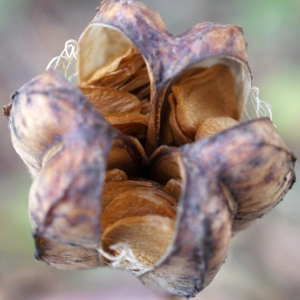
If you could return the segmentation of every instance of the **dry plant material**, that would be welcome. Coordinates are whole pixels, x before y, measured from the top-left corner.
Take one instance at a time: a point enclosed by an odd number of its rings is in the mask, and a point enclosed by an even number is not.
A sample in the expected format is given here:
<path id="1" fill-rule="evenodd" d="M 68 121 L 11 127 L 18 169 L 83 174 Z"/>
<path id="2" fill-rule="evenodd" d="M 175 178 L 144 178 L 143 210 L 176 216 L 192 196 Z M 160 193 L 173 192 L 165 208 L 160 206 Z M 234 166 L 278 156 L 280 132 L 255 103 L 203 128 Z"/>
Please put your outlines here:
<path id="1" fill-rule="evenodd" d="M 127 175 L 124 171 L 117 169 L 110 169 L 112 170 L 107 170 L 105 177 L 105 182 L 121 182 L 129 180 Z"/>
<path id="2" fill-rule="evenodd" d="M 149 108 L 146 106 L 150 101 L 150 80 L 147 68 L 144 60 L 141 54 L 134 46 L 130 46 L 125 53 L 122 53 L 97 70 L 87 81 L 82 81 L 79 87 L 85 96 L 105 117 L 110 124 L 124 134 L 133 136 L 140 140 L 145 140 L 147 133 Z"/>
<path id="3" fill-rule="evenodd" d="M 124 192 L 116 196 L 113 200 L 106 208 L 102 213 L 101 226 L 105 233 L 106 228 L 121 219 L 134 216 L 155 215 L 163 216 L 168 218 L 175 219 L 175 210 L 168 201 L 167 196 L 161 191 L 153 189 L 146 188 L 135 188 Z M 176 204 L 175 200 L 171 200 L 172 204 Z"/>
<path id="4" fill-rule="evenodd" d="M 169 96 L 169 100 L 171 108 L 170 124 L 176 145 L 180 145 L 194 140 L 196 131 L 199 124 L 204 118 L 223 116 L 235 119 L 239 119 L 237 100 L 234 88 L 234 79 L 229 67 L 221 64 L 216 64 L 209 68 L 196 70 L 194 75 L 188 74 L 189 76 L 182 79 L 172 87 L 172 92 Z M 181 139 L 181 136 L 186 137 Z"/>
<path id="5" fill-rule="evenodd" d="M 265 118 L 239 123 L 251 88 L 251 77 L 242 30 L 236 26 L 211 23 L 198 24 L 179 37 L 169 35 L 159 14 L 144 4 L 130 0 L 107 0 L 102 2 L 96 15 L 79 39 L 77 68 L 78 80 L 77 87 L 51 70 L 40 75 L 21 88 L 13 95 L 11 103 L 3 108 L 4 115 L 8 117 L 13 146 L 27 166 L 33 180 L 29 198 L 29 210 L 36 250 L 35 258 L 61 269 L 79 269 L 107 266 L 129 270 L 147 285 L 181 297 L 192 297 L 209 284 L 225 260 L 231 236 L 264 215 L 282 199 L 295 180 L 294 166 L 295 158 L 283 142 L 269 119 Z"/>
<path id="6" fill-rule="evenodd" d="M 198 125 L 195 136 L 195 140 L 196 140 L 210 136 L 222 131 L 238 125 L 237 121 L 229 117 L 210 117 L 201 121 Z"/>
<path id="7" fill-rule="evenodd" d="M 86 97 L 96 108 L 99 112 L 103 114 L 124 113 L 140 113 L 142 105 L 140 101 L 133 95 L 129 93 L 114 89 L 110 88 L 95 86 L 81 86 L 80 88 Z"/>
<path id="8" fill-rule="evenodd" d="M 163 255 L 166 251 L 167 247 L 169 246 L 174 234 L 175 225 L 173 220 L 169 218 L 156 215 L 146 215 L 139 217 L 131 217 L 123 219 L 115 223 L 106 229 L 102 237 L 103 241 L 107 246 L 122 243 L 128 245 L 133 252 L 136 259 L 142 264 L 146 266 L 150 266 L 157 262 Z M 116 254 L 118 254 L 118 250 L 116 250 Z"/>
<path id="9" fill-rule="evenodd" d="M 166 184 L 163 189 L 164 192 L 169 195 L 178 202 L 180 198 L 182 186 L 182 183 L 180 179 L 170 179 Z"/>
<path id="10" fill-rule="evenodd" d="M 135 137 L 139 139 L 146 139 L 148 120 L 147 116 L 141 114 L 133 113 L 127 114 L 129 113 L 114 113 L 112 114 L 104 114 L 105 119 L 114 127 L 124 134 L 129 135 Z"/>
<path id="11" fill-rule="evenodd" d="M 161 189 L 159 184 L 155 182 L 142 180 L 137 181 L 135 180 L 128 180 L 124 181 L 121 181 L 105 182 L 103 186 L 103 189 L 101 199 L 102 211 L 106 210 L 105 209 L 115 197 L 124 192 L 135 188 L 141 188 L 150 189 L 154 188 L 157 190 Z"/>

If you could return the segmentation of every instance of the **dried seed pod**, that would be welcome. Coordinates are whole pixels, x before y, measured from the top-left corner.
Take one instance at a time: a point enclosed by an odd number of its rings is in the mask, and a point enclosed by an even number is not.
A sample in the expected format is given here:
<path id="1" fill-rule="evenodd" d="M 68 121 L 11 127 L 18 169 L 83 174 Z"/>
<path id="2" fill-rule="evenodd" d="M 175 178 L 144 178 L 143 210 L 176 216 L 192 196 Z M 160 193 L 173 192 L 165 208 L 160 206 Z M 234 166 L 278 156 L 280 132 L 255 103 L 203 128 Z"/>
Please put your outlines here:
<path id="1" fill-rule="evenodd" d="M 163 127 L 169 126 L 167 121 L 169 108 L 167 103 L 168 93 L 167 86 L 171 87 L 188 69 L 205 68 L 218 64 L 228 66 L 233 77 L 236 102 L 236 118 L 239 119 L 242 113 L 251 88 L 251 76 L 247 61 L 246 46 L 241 28 L 231 25 L 225 26 L 213 23 L 198 24 L 179 37 L 174 37 L 168 33 L 163 21 L 156 11 L 140 2 L 124 0 L 118 1 L 109 0 L 101 3 L 101 7 L 93 20 L 83 33 L 79 39 L 78 68 L 79 82 L 85 84 L 99 74 L 107 73 L 107 69 L 116 61 L 115 65 L 136 50 L 141 54 L 147 68 L 150 85 L 150 109 L 147 134 L 146 153 L 151 154 L 156 148 L 158 144 L 166 144 L 166 137 L 160 134 L 169 130 Z"/>
<path id="2" fill-rule="evenodd" d="M 72 84 L 56 75 L 52 71 L 48 71 L 33 80 L 18 91 L 13 98 L 10 119 L 12 138 L 17 151 L 21 151 L 22 158 L 27 165 L 34 179 L 30 192 L 29 209 L 37 251 L 36 257 L 60 268 L 87 268 L 100 265 L 98 249 L 101 243 L 100 238 L 100 205 L 101 189 L 104 179 L 106 168 L 111 168 L 116 164 L 121 169 L 131 175 L 138 175 L 143 161 L 143 151 L 141 146 L 134 138 L 122 136 L 109 125 L 105 120 Z M 37 118 L 42 104 L 43 118 Z M 64 261 L 60 254 L 63 250 L 67 253 Z M 35 136 L 36 131 L 40 133 Z"/>
<path id="3" fill-rule="evenodd" d="M 13 97 L 11 113 L 9 119 L 14 147 L 27 165 L 31 174 L 34 178 L 30 193 L 29 208 L 31 222 L 37 250 L 36 258 L 44 260 L 60 268 L 86 268 L 100 264 L 97 251 L 100 235 L 100 209 L 98 204 L 101 193 L 101 185 L 105 175 L 107 157 L 112 143 L 111 138 L 118 135 L 106 123 L 104 118 L 87 102 L 79 91 L 67 81 L 62 79 L 51 71 L 48 71 L 20 89 Z M 91 146 L 94 150 L 92 154 L 87 154 Z M 108 141 L 107 136 L 111 137 Z"/>
<path id="4" fill-rule="evenodd" d="M 172 250 L 166 254 L 166 259 L 152 271 L 141 276 L 142 281 L 151 286 L 167 290 L 172 293 L 183 296 L 193 296 L 210 282 L 226 258 L 226 253 L 231 233 L 244 227 L 250 222 L 263 215 L 277 204 L 294 182 L 294 157 L 288 150 L 278 135 L 269 119 L 261 119 L 238 125 L 231 129 L 213 136 L 179 148 L 180 156 L 174 149 L 172 155 L 166 150 L 158 152 L 153 160 L 155 170 L 160 170 L 169 165 L 174 166 L 176 156 L 179 163 L 182 156 L 182 162 L 178 164 L 183 182 L 183 188 L 179 205 L 177 218 L 179 227 L 176 232 Z M 231 203 L 232 199 L 237 203 L 238 210 L 234 215 Z M 161 178 L 159 172 L 153 174 L 155 178 Z M 156 166 L 157 161 L 161 162 L 161 167 Z M 230 190 L 230 196 L 226 191 Z"/>
<path id="5" fill-rule="evenodd" d="M 132 0 L 105 0 L 101 5 L 94 19 L 80 37 L 77 68 L 79 89 L 51 71 L 42 74 L 16 92 L 10 104 L 4 108 L 4 115 L 8 117 L 14 147 L 27 166 L 34 180 L 30 191 L 29 210 L 37 252 L 36 257 L 58 268 L 77 269 L 106 265 L 129 269 L 147 285 L 183 297 L 192 297 L 211 281 L 225 260 L 231 236 L 273 208 L 283 197 L 295 180 L 294 165 L 295 159 L 279 136 L 269 119 L 261 119 L 239 124 L 251 86 L 251 76 L 247 61 L 246 46 L 241 29 L 235 26 L 206 23 L 196 25 L 180 36 L 174 37 L 168 33 L 161 18 L 154 10 L 143 4 Z"/>
<path id="6" fill-rule="evenodd" d="M 103 140 L 106 140 L 105 136 L 110 134 L 112 130 L 106 123 L 103 117 L 99 115 L 93 107 L 86 101 L 81 93 L 71 85 L 68 81 L 64 80 L 51 71 L 49 71 L 36 78 L 28 84 L 24 86 L 13 95 L 12 106 L 9 119 L 14 147 L 28 167 L 31 174 L 34 178 L 40 172 L 43 160 L 47 152 L 60 143 L 71 143 L 76 142 L 76 139 L 72 139 L 72 135 L 79 136 L 78 140 L 82 140 L 91 139 L 92 134 L 98 134 L 96 128 L 100 126 L 103 136 Z M 91 126 L 95 132 L 84 136 Z M 70 100 L 70 95 L 74 96 L 74 101 Z M 40 112 L 43 112 L 39 119 Z M 89 119 L 90 123 L 85 122 Z"/>

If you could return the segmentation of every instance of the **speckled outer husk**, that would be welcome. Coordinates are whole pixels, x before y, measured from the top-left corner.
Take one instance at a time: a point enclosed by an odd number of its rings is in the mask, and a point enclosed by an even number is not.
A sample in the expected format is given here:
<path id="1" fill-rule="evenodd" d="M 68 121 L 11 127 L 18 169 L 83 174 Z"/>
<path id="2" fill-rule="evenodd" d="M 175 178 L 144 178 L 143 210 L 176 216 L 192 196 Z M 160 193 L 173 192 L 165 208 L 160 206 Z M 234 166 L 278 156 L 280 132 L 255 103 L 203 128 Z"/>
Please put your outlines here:
<path id="1" fill-rule="evenodd" d="M 247 62 L 246 45 L 241 28 L 236 26 L 207 23 L 196 25 L 180 36 L 173 36 L 168 33 L 161 18 L 152 8 L 132 0 L 108 0 L 102 2 L 94 19 L 83 33 L 79 41 L 78 62 L 78 78 L 81 83 L 87 82 L 92 73 L 121 50 L 132 44 L 140 51 L 147 65 L 151 86 L 149 123 L 144 152 L 132 137 L 122 134 L 111 126 L 75 86 L 52 71 L 48 71 L 32 80 L 15 93 L 10 104 L 3 109 L 8 118 L 14 148 L 26 164 L 33 179 L 29 202 L 29 209 L 36 249 L 36 258 L 61 269 L 80 269 L 104 266 L 104 260 L 98 251 L 101 246 L 101 194 L 110 151 L 116 142 L 131 157 L 136 176 L 167 182 L 169 168 L 176 165 L 183 183 L 177 211 L 176 228 L 173 239 L 166 252 L 148 271 L 139 274 L 140 280 L 147 285 L 164 292 L 183 297 L 192 297 L 209 284 L 225 260 L 228 247 L 232 234 L 248 226 L 251 222 L 265 214 L 281 200 L 295 180 L 294 166 L 295 158 L 283 142 L 268 117 L 243 123 L 209 137 L 179 147 L 163 146 L 158 148 L 161 124 L 166 121 L 161 119 L 165 92 L 174 79 L 191 66 L 210 66 L 219 62 L 229 66 L 233 74 L 240 118 L 251 89 L 251 74 Z M 95 38 L 99 38 L 102 43 L 94 43 Z"/>
<path id="2" fill-rule="evenodd" d="M 161 123 L 161 113 L 163 96 L 170 82 L 184 70 L 196 64 L 207 66 L 220 62 L 230 66 L 236 82 L 236 91 L 239 101 L 239 113 L 242 114 L 250 92 L 251 84 L 251 77 L 246 50 L 246 44 L 241 27 L 231 25 L 222 25 L 208 22 L 195 25 L 180 36 L 173 36 L 168 32 L 160 15 L 153 9 L 140 2 L 124 0 L 108 0 L 101 2 L 98 13 L 84 32 L 79 41 L 88 43 L 89 47 L 79 48 L 78 67 L 79 77 L 81 81 L 88 79 L 91 71 L 103 66 L 105 60 L 111 57 L 113 53 L 117 52 L 124 46 L 115 46 L 120 44 L 125 46 L 129 43 L 133 43 L 143 56 L 147 65 L 151 86 L 151 107 L 147 140 L 146 151 L 149 155 L 157 148 Z M 93 34 L 88 35 L 88 31 L 95 31 L 95 35 L 104 42 L 96 44 L 88 38 L 95 39 Z M 109 45 L 103 46 L 108 41 Z"/>
<path id="3" fill-rule="evenodd" d="M 66 268 L 70 265 L 76 264 L 77 268 L 91 267 L 99 264 L 99 256 L 97 250 L 100 234 L 100 209 L 98 200 L 101 194 L 101 184 L 104 179 L 108 152 L 111 146 L 113 130 L 75 87 L 50 70 L 21 88 L 13 97 L 13 103 L 10 115 L 10 125 L 14 147 L 28 167 L 31 174 L 34 179 L 30 192 L 29 209 L 32 227 L 37 250 L 35 255 L 36 259 L 41 259 L 59 267 Z M 49 156 L 49 160 L 45 155 L 51 148 L 55 148 L 55 144 L 59 146 L 57 153 Z M 91 147 L 96 149 L 89 154 Z M 85 263 L 81 265 L 81 257 Z"/>
<path id="4" fill-rule="evenodd" d="M 179 149 L 181 155 L 186 182 L 179 209 L 177 233 L 169 256 L 164 259 L 156 269 L 142 276 L 142 281 L 156 288 L 161 288 L 174 294 L 186 297 L 193 296 L 208 285 L 225 260 L 232 229 L 230 224 L 233 217 L 233 230 L 238 230 L 242 228 L 248 223 L 262 216 L 276 205 L 284 196 L 295 180 L 294 167 L 295 158 L 288 150 L 278 135 L 269 119 L 260 119 L 239 125 L 234 128 L 209 138 L 198 141 L 184 146 Z M 237 204 L 236 212 L 228 210 L 230 198 L 234 200 Z M 226 197 L 224 191 L 224 186 L 228 188 L 232 197 Z"/>

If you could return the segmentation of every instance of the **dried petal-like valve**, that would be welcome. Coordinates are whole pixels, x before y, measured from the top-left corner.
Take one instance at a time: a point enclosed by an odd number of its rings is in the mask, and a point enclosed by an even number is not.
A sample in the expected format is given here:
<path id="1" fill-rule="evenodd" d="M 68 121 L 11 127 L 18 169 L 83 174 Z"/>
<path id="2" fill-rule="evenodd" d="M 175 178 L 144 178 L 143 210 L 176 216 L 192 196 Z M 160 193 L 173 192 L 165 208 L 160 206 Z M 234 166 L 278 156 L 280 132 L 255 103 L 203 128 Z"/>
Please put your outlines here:
<path id="1" fill-rule="evenodd" d="M 129 270 L 149 286 L 183 297 L 192 297 L 210 283 L 224 261 L 232 234 L 244 228 L 257 218 L 262 216 L 280 201 L 295 180 L 294 167 L 295 158 L 278 135 L 269 119 L 265 118 L 239 123 L 251 88 L 251 77 L 242 30 L 237 26 L 208 23 L 198 24 L 177 38 L 168 33 L 160 16 L 152 9 L 141 3 L 130 0 L 107 0 L 102 2 L 96 16 L 80 37 L 77 62 L 78 82 L 77 87 L 50 70 L 32 80 L 15 93 L 11 103 L 3 109 L 9 119 L 13 146 L 28 167 L 33 179 L 29 200 L 30 217 L 36 248 L 36 258 L 61 269 L 80 269 L 101 266 L 110 266 Z"/>

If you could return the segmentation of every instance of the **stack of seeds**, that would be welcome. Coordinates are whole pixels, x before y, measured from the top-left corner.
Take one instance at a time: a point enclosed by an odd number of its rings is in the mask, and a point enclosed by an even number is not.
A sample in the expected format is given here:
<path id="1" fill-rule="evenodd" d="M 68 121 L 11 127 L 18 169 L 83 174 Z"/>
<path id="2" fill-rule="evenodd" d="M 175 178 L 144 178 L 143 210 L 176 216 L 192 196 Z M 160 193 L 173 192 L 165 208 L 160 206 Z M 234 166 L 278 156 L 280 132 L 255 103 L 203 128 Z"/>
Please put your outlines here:
<path id="1" fill-rule="evenodd" d="M 108 168 L 101 198 L 102 211 L 101 224 L 103 248 L 107 252 L 117 255 L 122 251 L 122 247 L 111 250 L 112 246 L 122 243 L 129 246 L 139 263 L 146 266 L 153 265 L 163 256 L 174 235 L 177 205 L 181 192 L 181 182 L 178 165 L 172 175 L 153 175 L 158 181 L 154 181 L 148 171 L 144 172 L 145 178 L 137 177 L 131 162 L 136 154 L 132 155 L 129 146 L 125 152 L 120 148 L 121 141 L 115 141 L 108 160 Z M 216 133 L 237 124 L 238 115 L 237 100 L 234 88 L 234 79 L 229 67 L 223 64 L 216 64 L 208 68 L 200 67 L 194 67 L 185 71 L 174 79 L 164 95 L 168 108 L 164 110 L 163 119 L 168 121 L 161 124 L 163 131 L 168 133 L 161 140 L 162 144 L 178 146 Z M 150 108 L 150 80 L 145 61 L 136 48 L 131 46 L 120 55 L 116 57 L 109 63 L 92 74 L 88 80 L 80 83 L 79 87 L 86 97 L 106 119 L 110 124 L 124 134 L 140 140 L 131 140 L 138 152 L 147 160 L 142 146 L 146 137 L 148 126 L 148 119 Z M 150 161 L 155 161 L 159 155 L 160 147 L 152 156 Z M 163 174 L 167 169 L 160 168 Z M 157 167 L 161 164 L 156 162 Z"/>
<path id="2" fill-rule="evenodd" d="M 148 121 L 148 117 L 150 106 L 150 83 L 147 68 L 144 60 L 141 55 L 134 47 L 130 47 L 127 51 L 104 68 L 95 73 L 88 81 L 79 86 L 81 90 L 87 98 L 103 115 L 109 123 L 126 135 L 133 136 L 143 141 L 146 137 Z"/>
<path id="3" fill-rule="evenodd" d="M 101 225 L 103 233 L 102 237 L 104 249 L 109 251 L 109 247 L 121 242 L 127 244 L 132 250 L 137 260 L 144 265 L 151 265 L 161 258 L 173 236 L 176 215 L 177 197 L 179 193 L 175 190 L 178 186 L 176 181 L 175 186 L 171 179 L 164 187 L 154 181 L 146 180 L 139 178 L 129 179 L 123 171 L 117 169 L 108 170 L 107 173 L 102 195 L 102 212 Z"/>

